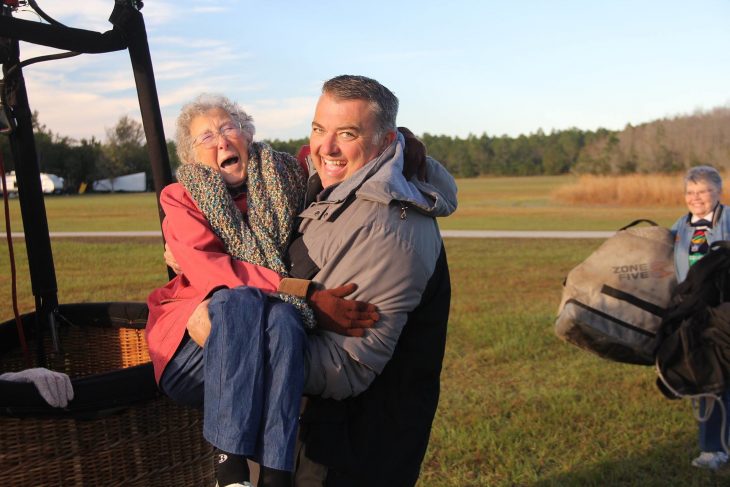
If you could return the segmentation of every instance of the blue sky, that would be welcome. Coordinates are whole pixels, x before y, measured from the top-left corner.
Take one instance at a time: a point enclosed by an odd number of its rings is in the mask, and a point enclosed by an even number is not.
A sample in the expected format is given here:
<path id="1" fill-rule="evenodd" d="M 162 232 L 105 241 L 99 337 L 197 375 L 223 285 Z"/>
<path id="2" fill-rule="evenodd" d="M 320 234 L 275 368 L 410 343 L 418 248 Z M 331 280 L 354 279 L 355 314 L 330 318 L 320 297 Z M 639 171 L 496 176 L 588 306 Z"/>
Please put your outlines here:
<path id="1" fill-rule="evenodd" d="M 611 129 L 730 104 L 730 3 L 726 0 L 668 1 L 483 1 L 375 0 L 354 2 L 275 0 L 259 1 L 147 0 L 143 9 L 167 139 L 174 137 L 174 119 L 181 105 L 201 92 L 219 92 L 236 100 L 255 117 L 258 138 L 297 138 L 307 136 L 322 81 L 341 73 L 362 74 L 378 79 L 396 93 L 402 103 L 398 122 L 417 132 L 465 137 L 471 134 L 514 135 L 574 127 L 593 130 L 600 127 Z M 128 55 L 122 52 L 80 57 L 31 65 L 24 70 L 31 106 L 51 130 L 63 136 L 105 138 L 105 133 L 125 114 L 141 121 Z M 108 19 L 114 0 L 86 0 L 82 2 L 36 0 L 48 14 L 67 25 L 97 31 L 110 30 Z M 21 44 L 21 59 L 49 52 L 48 48 Z M 18 12 L 17 17 L 34 18 L 30 14 Z"/>

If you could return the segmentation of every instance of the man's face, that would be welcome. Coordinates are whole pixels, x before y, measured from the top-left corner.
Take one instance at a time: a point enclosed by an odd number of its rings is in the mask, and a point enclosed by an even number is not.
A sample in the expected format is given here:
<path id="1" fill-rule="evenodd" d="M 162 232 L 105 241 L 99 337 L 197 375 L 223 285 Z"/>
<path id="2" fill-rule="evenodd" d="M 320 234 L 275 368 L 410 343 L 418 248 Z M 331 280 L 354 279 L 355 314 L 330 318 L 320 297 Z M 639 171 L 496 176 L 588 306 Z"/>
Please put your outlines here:
<path id="1" fill-rule="evenodd" d="M 215 108 L 193 118 L 189 128 L 193 143 L 193 149 L 195 160 L 212 168 L 222 176 L 226 184 L 233 187 L 243 183 L 247 174 L 248 152 L 248 141 L 238 125 L 224 109 Z"/>
<path id="2" fill-rule="evenodd" d="M 339 100 L 324 92 L 319 99 L 312 124 L 310 139 L 311 158 L 325 188 L 349 178 L 359 169 L 379 155 L 395 139 L 395 131 L 390 131 L 376 140 L 377 127 L 375 114 L 366 100 Z"/>

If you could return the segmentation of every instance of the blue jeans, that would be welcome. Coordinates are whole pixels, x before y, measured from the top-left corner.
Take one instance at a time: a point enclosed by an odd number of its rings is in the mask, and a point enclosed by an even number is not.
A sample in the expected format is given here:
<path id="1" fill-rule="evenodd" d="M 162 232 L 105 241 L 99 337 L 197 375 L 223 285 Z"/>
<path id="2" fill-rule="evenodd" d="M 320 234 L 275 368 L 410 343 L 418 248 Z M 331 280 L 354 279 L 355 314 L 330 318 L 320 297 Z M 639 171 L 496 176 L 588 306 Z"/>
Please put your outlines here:
<path id="1" fill-rule="evenodd" d="M 175 401 L 193 407 L 204 407 L 204 436 L 211 444 L 225 452 L 247 456 L 270 468 L 292 471 L 300 405 L 306 372 L 304 358 L 306 335 L 297 312 L 293 306 L 266 296 L 257 288 L 241 287 L 216 291 L 209 304 L 211 332 L 203 349 L 189 338 L 183 343 L 167 366 L 160 380 L 161 389 Z"/>
<path id="2" fill-rule="evenodd" d="M 720 404 L 714 404 L 712 411 L 708 420 L 704 422 L 699 422 L 699 446 L 701 451 L 706 452 L 714 452 L 723 450 L 721 441 L 722 429 L 722 412 Z M 730 423 L 730 391 L 725 391 L 720 396 L 725 407 L 728 418 L 726 421 L 726 427 L 724 433 L 727 439 L 728 426 Z M 699 412 L 702 418 L 705 414 L 707 404 L 705 400 L 700 399 Z"/>

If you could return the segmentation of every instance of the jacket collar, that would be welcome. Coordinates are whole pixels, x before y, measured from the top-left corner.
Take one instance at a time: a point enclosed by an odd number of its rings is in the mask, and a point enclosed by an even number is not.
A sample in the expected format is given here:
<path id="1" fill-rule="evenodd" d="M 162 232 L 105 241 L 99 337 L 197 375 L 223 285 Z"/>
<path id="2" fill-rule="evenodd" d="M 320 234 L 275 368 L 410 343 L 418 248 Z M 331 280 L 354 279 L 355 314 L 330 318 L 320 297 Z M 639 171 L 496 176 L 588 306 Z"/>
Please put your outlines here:
<path id="1" fill-rule="evenodd" d="M 713 210 L 712 227 L 715 228 L 720 220 L 722 213 L 724 209 L 724 205 L 718 202 L 716 206 Z M 691 212 L 688 212 L 686 222 L 688 226 L 691 226 L 692 220 L 692 216 L 693 216 Z"/>
<path id="2" fill-rule="evenodd" d="M 311 176 L 308 184 L 307 199 L 307 208 L 299 215 L 304 218 L 334 220 L 352 200 L 356 194 L 360 195 L 361 188 L 367 183 L 384 178 L 380 174 L 386 166 L 389 170 L 384 176 L 388 177 L 392 169 L 402 174 L 403 160 L 403 147 L 404 141 L 403 136 L 399 133 L 395 141 L 378 156 L 366 164 L 347 179 L 331 187 L 322 189 L 321 180 L 314 168 L 310 157 L 308 161 Z M 389 202 L 391 198 L 387 198 L 383 195 L 373 198 L 380 191 L 371 194 L 368 190 L 366 198 Z"/>

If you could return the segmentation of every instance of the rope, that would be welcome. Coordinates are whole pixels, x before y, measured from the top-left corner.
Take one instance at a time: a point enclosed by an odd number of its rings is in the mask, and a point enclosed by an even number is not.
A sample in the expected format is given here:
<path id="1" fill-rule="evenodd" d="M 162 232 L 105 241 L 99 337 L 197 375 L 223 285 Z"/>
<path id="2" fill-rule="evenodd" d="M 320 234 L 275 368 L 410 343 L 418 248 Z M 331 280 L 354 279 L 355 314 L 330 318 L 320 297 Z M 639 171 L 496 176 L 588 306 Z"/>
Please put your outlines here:
<path id="1" fill-rule="evenodd" d="M 678 398 L 683 398 L 690 399 L 693 415 L 698 422 L 704 422 L 708 421 L 714 409 L 715 403 L 720 406 L 722 422 L 720 432 L 721 445 L 725 454 L 730 454 L 728 447 L 727 420 L 727 412 L 724 403 L 718 395 L 710 393 L 704 393 L 688 395 L 681 394 L 673 388 L 662 374 L 657 360 L 655 364 L 656 371 L 659 378 L 667 389 Z M 701 414 L 699 404 L 700 399 L 706 399 L 705 413 Z"/>
<path id="2" fill-rule="evenodd" d="M 39 6 L 35 0 L 28 0 L 28 3 L 33 10 L 41 17 L 51 24 L 61 27 L 66 27 L 65 25 L 54 19 L 44 12 Z"/>
<path id="3" fill-rule="evenodd" d="M 0 150 L 0 178 L 2 183 L 5 219 L 6 234 L 8 245 L 11 273 L 11 282 L 12 304 L 19 340 L 27 367 L 32 367 L 32 361 L 25 337 L 22 321 L 18 310 L 17 295 L 17 288 L 16 283 L 17 279 L 14 255 L 14 249 L 12 241 L 10 221 L 8 195 L 3 156 Z"/>
<path id="4" fill-rule="evenodd" d="M 721 423 L 720 437 L 723 450 L 726 454 L 728 453 L 727 434 L 726 430 L 727 426 L 727 413 L 724 402 L 722 401 L 720 397 L 714 394 L 699 394 L 688 396 L 691 400 L 694 417 L 700 422 L 704 422 L 708 421 L 713 411 L 716 404 L 720 406 L 722 422 Z M 704 416 L 700 411 L 699 400 L 703 398 L 706 400 L 705 412 Z"/>

